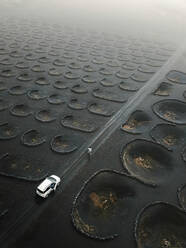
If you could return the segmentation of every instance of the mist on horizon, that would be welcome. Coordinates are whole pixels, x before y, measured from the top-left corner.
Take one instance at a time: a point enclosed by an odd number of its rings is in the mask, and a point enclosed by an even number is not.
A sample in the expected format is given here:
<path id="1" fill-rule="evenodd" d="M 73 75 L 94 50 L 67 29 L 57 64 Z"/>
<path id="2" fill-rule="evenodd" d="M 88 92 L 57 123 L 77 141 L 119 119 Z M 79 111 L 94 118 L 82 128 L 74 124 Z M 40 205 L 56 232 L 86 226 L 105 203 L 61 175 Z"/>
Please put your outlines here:
<path id="1" fill-rule="evenodd" d="M 52 0 L 54 1 L 46 0 L 1 0 L 0 5 L 0 14 L 10 17 L 12 16 L 31 18 L 35 17 L 50 21 L 55 21 L 60 24 L 98 30 L 98 31 L 123 32 L 125 31 L 142 33 L 147 31 L 154 34 L 158 33 L 176 40 L 179 36 L 181 40 L 185 37 L 186 11 L 186 2 L 183 0 L 140 0 L 93 0 L 95 1 L 87 0 Z"/>

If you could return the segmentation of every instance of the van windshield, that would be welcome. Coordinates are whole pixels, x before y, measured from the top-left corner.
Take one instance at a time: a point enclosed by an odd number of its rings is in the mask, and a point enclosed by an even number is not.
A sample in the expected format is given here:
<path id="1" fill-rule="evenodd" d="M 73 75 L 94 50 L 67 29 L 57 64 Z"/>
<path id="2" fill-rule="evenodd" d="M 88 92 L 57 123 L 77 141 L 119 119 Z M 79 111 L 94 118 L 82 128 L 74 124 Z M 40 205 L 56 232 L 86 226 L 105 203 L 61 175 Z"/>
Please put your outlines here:
<path id="1" fill-rule="evenodd" d="M 50 180 L 50 181 L 55 183 L 56 181 L 53 177 L 49 177 L 46 179 Z"/>

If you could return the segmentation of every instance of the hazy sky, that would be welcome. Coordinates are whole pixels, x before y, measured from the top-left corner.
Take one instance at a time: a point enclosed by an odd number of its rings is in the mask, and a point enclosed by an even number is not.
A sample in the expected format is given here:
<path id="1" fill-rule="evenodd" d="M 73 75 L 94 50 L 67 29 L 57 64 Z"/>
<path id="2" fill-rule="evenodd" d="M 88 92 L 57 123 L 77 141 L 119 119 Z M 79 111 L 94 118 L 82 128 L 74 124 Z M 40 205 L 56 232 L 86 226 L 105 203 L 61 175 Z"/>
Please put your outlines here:
<path id="1" fill-rule="evenodd" d="M 147 29 L 157 33 L 158 30 L 163 33 L 167 33 L 175 35 L 185 33 L 186 15 L 186 0 L 0 0 L 0 9 L 9 16 L 12 13 L 18 12 L 20 17 L 21 14 L 25 15 L 36 15 L 44 17 L 48 19 L 52 18 L 57 20 L 62 23 L 72 25 L 87 26 L 87 27 L 105 30 L 132 29 L 139 31 L 143 31 Z"/>

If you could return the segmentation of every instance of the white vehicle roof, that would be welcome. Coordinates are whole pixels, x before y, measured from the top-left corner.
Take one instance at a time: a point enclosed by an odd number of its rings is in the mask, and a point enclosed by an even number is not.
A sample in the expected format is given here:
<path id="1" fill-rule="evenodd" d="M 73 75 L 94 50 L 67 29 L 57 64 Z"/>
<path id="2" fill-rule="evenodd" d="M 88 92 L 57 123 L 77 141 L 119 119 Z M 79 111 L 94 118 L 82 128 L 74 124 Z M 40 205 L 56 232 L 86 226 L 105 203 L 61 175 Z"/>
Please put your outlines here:
<path id="1" fill-rule="evenodd" d="M 59 177 L 55 175 L 52 175 L 48 177 L 37 187 L 40 191 L 44 192 L 47 188 L 48 187 L 51 185 L 52 182 L 53 181 L 48 178 L 53 178 L 56 182 L 57 183 L 61 181 Z"/>
<path id="2" fill-rule="evenodd" d="M 38 187 L 39 190 L 44 192 L 47 188 L 48 187 L 49 187 L 51 183 L 51 179 L 50 181 L 47 177 Z"/>

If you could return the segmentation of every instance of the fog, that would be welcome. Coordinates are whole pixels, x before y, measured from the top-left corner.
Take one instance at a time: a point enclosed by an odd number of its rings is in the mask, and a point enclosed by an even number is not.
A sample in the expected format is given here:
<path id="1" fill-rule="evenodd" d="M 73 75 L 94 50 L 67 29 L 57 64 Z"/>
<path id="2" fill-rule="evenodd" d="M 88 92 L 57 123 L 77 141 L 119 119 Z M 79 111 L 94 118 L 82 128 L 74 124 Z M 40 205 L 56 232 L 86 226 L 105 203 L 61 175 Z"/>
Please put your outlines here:
<path id="1" fill-rule="evenodd" d="M 110 32 L 117 32 L 121 34 L 129 32 L 136 33 L 148 33 L 152 35 L 160 35 L 172 40 L 178 39 L 181 40 L 185 37 L 186 11 L 186 0 L 107 0 L 32 0 L 0 0 L 0 12 L 1 16 L 6 16 L 10 17 L 12 16 L 34 18 L 36 17 L 49 22 L 58 22 L 56 23 L 92 30 L 96 30 Z"/>

